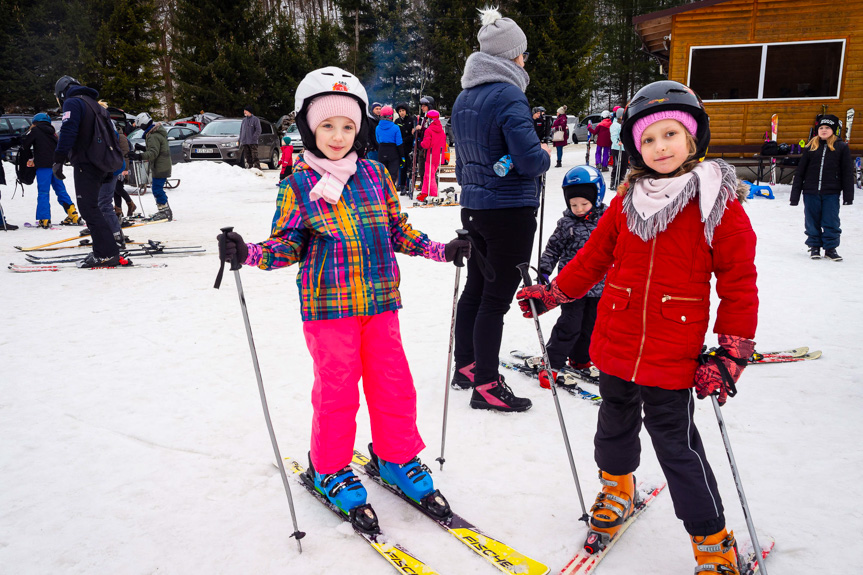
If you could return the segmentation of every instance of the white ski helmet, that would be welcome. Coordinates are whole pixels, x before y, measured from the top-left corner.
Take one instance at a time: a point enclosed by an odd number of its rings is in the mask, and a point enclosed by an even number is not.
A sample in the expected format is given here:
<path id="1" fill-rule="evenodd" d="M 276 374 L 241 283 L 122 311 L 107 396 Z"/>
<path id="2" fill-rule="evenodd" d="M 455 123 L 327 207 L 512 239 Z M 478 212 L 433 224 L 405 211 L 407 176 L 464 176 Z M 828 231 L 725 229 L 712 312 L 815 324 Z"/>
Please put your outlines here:
<path id="1" fill-rule="evenodd" d="M 153 122 L 152 117 L 148 113 L 144 112 L 138 114 L 135 118 L 136 127 L 143 129 L 145 128 Z"/>
<path id="2" fill-rule="evenodd" d="M 333 66 L 328 66 L 308 73 L 298 85 L 295 92 L 295 106 L 296 122 L 303 143 L 306 149 L 320 157 L 325 157 L 316 146 L 314 134 L 308 125 L 306 118 L 309 103 L 317 97 L 329 94 L 349 96 L 355 99 L 359 104 L 362 114 L 362 124 L 358 129 L 357 138 L 354 144 L 356 150 L 364 149 L 369 127 L 368 112 L 369 101 L 366 91 L 359 79 L 354 75 L 340 68 Z"/>
<path id="3" fill-rule="evenodd" d="M 601 116 L 603 119 L 611 117 L 611 112 L 607 110 L 604 110 L 601 114 Z"/>

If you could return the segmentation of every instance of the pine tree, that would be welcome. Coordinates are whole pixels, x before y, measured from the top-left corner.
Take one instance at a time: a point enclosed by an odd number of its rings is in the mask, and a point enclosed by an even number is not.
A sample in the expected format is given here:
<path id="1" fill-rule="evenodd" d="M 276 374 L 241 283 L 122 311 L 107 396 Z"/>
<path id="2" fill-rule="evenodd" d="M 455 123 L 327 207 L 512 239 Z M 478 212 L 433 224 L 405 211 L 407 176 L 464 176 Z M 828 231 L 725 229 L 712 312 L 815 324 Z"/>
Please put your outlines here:
<path id="1" fill-rule="evenodd" d="M 191 114 L 203 109 L 227 115 L 240 115 L 244 106 L 258 102 L 265 91 L 265 70 L 262 64 L 262 39 L 266 34 L 264 18 L 257 2 L 253 0 L 178 0 L 174 16 L 175 35 L 173 58 L 177 88 L 176 99 L 182 112 Z"/>
<path id="2" fill-rule="evenodd" d="M 435 97 L 439 108 L 446 110 L 452 106 L 461 90 L 461 79 L 467 57 L 479 47 L 476 37 L 479 27 L 479 15 L 474 5 L 456 0 L 427 0 L 426 5 L 427 18 L 423 36 L 425 41 L 417 42 L 421 51 L 419 62 L 420 81 L 424 88 L 421 94 Z"/>
<path id="3" fill-rule="evenodd" d="M 90 83 L 99 90 L 101 98 L 111 105 L 130 111 L 153 111 L 159 106 L 158 93 L 160 86 L 155 67 L 159 53 L 156 47 L 157 35 L 155 27 L 156 7 L 154 0 L 110 0 L 100 2 L 97 8 L 101 13 L 101 24 L 97 32 L 94 56 L 95 64 Z"/>

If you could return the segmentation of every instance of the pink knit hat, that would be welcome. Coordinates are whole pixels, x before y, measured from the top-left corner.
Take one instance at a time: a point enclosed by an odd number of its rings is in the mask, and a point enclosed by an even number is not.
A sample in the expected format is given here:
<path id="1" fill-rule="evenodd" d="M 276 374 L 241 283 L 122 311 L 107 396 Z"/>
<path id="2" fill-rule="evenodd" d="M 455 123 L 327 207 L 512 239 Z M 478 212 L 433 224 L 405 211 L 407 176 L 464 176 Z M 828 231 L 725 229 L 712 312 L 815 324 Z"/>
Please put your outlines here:
<path id="1" fill-rule="evenodd" d="M 387 105 L 381 108 L 380 115 L 383 117 L 392 117 L 394 112 L 393 108 L 391 106 Z"/>
<path id="2" fill-rule="evenodd" d="M 353 121 L 359 130 L 362 119 L 362 111 L 358 102 L 349 96 L 344 96 L 336 94 L 328 94 L 315 99 L 309 105 L 306 117 L 309 128 L 314 132 L 321 123 L 328 118 L 338 116 L 346 117 Z"/>
<path id="3" fill-rule="evenodd" d="M 632 133 L 636 148 L 640 154 L 641 150 L 641 137 L 644 131 L 652 124 L 659 121 L 669 119 L 675 120 L 681 123 L 693 137 L 696 137 L 697 131 L 697 122 L 691 114 L 680 110 L 666 110 L 650 114 L 638 119 L 633 126 Z"/>
<path id="4" fill-rule="evenodd" d="M 437 110 L 431 110 L 425 115 L 430 118 L 434 119 L 435 118 L 439 118 L 440 114 Z"/>

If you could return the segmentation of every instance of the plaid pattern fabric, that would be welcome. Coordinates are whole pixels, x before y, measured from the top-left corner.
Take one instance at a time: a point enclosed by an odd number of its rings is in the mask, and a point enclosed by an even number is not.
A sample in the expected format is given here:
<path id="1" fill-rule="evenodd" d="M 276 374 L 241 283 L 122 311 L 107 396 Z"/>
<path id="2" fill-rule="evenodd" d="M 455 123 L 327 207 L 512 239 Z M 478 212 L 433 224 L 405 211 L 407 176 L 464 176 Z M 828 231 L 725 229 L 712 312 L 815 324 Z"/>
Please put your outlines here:
<path id="1" fill-rule="evenodd" d="M 301 299 L 301 313 L 303 321 L 373 315 L 401 308 L 399 288 L 400 275 L 395 252 L 431 258 L 442 252 L 442 244 L 430 241 L 426 235 L 412 228 L 407 222 L 407 214 L 401 213 L 397 192 L 380 162 L 358 160 L 356 174 L 348 181 L 337 204 L 329 204 L 323 199 L 311 201 L 308 195 L 320 176 L 299 158 L 293 175 L 281 181 L 270 238 L 261 243 L 261 258 L 257 267 L 267 270 L 284 267 L 299 262 L 300 266 L 297 281 Z"/>

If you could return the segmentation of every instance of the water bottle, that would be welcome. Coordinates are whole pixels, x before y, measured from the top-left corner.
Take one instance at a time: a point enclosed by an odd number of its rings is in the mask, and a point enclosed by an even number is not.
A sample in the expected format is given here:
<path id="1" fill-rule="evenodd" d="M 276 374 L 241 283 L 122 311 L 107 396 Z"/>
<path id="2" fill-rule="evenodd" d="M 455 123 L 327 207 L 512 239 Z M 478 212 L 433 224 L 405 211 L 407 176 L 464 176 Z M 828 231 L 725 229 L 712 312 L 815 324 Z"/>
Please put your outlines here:
<path id="1" fill-rule="evenodd" d="M 504 177 L 511 169 L 513 165 L 512 159 L 510 155 L 505 155 L 496 162 L 493 167 L 494 172 L 500 177 Z"/>

